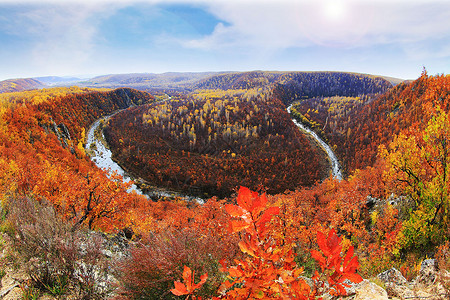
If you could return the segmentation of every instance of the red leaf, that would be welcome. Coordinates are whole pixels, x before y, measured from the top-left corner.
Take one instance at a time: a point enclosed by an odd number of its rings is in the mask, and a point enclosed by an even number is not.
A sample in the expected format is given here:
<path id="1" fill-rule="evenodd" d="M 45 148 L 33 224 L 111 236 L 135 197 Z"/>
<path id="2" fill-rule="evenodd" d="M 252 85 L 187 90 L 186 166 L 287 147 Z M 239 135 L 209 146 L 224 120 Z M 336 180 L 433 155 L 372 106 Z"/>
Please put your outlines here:
<path id="1" fill-rule="evenodd" d="M 261 211 L 263 211 L 267 204 L 267 200 L 268 201 L 266 196 L 265 193 L 260 196 L 255 192 L 253 192 L 253 195 L 252 212 L 254 215 L 258 215 Z"/>
<path id="2" fill-rule="evenodd" d="M 359 274 L 355 273 L 347 273 L 343 274 L 343 276 L 344 277 L 354 283 L 359 283 L 364 280 L 363 279 Z"/>
<path id="3" fill-rule="evenodd" d="M 260 228 L 261 234 L 263 234 L 265 230 L 265 224 L 270 221 L 273 216 L 279 214 L 279 207 L 271 207 L 267 209 L 257 223 L 257 224 Z"/>
<path id="4" fill-rule="evenodd" d="M 240 217 L 246 213 L 246 211 L 242 208 L 239 206 L 234 205 L 230 204 L 226 204 L 228 205 L 225 205 L 225 210 L 233 217 Z"/>
<path id="5" fill-rule="evenodd" d="M 357 257 L 356 256 L 352 258 L 348 264 L 344 266 L 344 272 L 355 272 L 359 264 Z"/>
<path id="6" fill-rule="evenodd" d="M 344 265 L 348 265 L 348 264 L 350 260 L 353 256 L 354 252 L 354 247 L 351 245 L 348 250 L 344 259 Z"/>
<path id="7" fill-rule="evenodd" d="M 340 295 L 347 295 L 347 292 L 343 286 L 339 284 L 336 285 L 337 290 Z"/>
<path id="8" fill-rule="evenodd" d="M 243 272 L 236 267 L 231 267 L 230 266 L 229 271 L 230 276 L 235 277 L 241 277 L 243 274 Z"/>
<path id="9" fill-rule="evenodd" d="M 327 245 L 330 252 L 334 255 L 339 255 L 341 251 L 342 247 L 340 245 L 341 240 L 339 236 L 336 233 L 334 229 L 331 229 L 328 235 L 327 241 Z"/>
<path id="10" fill-rule="evenodd" d="M 321 232 L 317 232 L 317 243 L 319 247 L 325 255 L 326 256 L 328 257 L 330 254 L 329 248 L 328 248 L 326 236 Z"/>
<path id="11" fill-rule="evenodd" d="M 183 279 L 185 283 L 186 287 L 186 288 L 188 291 L 192 291 L 192 276 L 193 278 L 192 272 L 190 268 L 186 266 L 184 266 L 183 275 Z"/>
<path id="12" fill-rule="evenodd" d="M 238 193 L 237 200 L 238 205 L 248 211 L 251 211 L 252 207 L 252 191 L 246 187 L 241 186 Z"/>
<path id="13" fill-rule="evenodd" d="M 202 275 L 200 278 L 200 282 L 198 284 L 194 284 L 193 285 L 194 281 L 195 272 L 192 272 L 190 268 L 186 266 L 184 266 L 183 274 L 183 278 L 184 284 L 178 281 L 174 281 L 175 288 L 170 290 L 173 294 L 178 296 L 182 295 L 191 294 L 193 293 L 195 289 L 197 289 L 203 285 L 206 282 L 207 278 L 207 274 Z"/>
<path id="14" fill-rule="evenodd" d="M 318 251 L 314 250 L 311 250 L 311 255 L 320 265 L 322 269 L 323 270 L 326 266 L 326 260 L 324 256 Z"/>
<path id="15" fill-rule="evenodd" d="M 243 230 L 249 227 L 250 225 L 250 223 L 240 220 L 232 220 L 231 222 L 231 226 L 232 232 L 238 232 Z"/>
<path id="16" fill-rule="evenodd" d="M 194 290 L 200 288 L 206 281 L 208 277 L 207 273 L 203 274 L 205 275 L 200 276 L 200 282 L 196 284 L 194 284 L 193 289 Z"/>
<path id="17" fill-rule="evenodd" d="M 252 256 L 255 256 L 255 253 L 254 252 L 245 241 L 241 241 L 238 243 L 240 250 L 244 253 L 246 253 Z"/>
<path id="18" fill-rule="evenodd" d="M 189 292 L 186 288 L 184 284 L 178 281 L 176 281 L 174 282 L 175 288 L 170 290 L 173 294 L 179 296 L 189 294 Z"/>

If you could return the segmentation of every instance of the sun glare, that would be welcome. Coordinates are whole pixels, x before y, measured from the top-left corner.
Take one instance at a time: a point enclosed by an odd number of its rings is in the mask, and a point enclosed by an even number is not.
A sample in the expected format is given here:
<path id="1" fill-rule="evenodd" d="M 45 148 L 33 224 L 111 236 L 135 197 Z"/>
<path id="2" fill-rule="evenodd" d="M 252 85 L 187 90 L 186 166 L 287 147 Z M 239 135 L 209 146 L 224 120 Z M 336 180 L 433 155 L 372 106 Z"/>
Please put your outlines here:
<path id="1" fill-rule="evenodd" d="M 323 12 L 325 17 L 330 21 L 338 21 L 342 20 L 345 16 L 346 10 L 344 2 L 340 0 L 328 0 L 323 2 Z"/>

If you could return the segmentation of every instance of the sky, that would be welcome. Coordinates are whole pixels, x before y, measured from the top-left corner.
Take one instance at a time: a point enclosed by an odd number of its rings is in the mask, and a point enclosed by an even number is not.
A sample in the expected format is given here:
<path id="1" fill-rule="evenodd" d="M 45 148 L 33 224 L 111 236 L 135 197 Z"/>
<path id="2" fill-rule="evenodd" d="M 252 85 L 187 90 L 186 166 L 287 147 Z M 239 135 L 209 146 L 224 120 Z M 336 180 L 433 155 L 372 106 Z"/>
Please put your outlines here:
<path id="1" fill-rule="evenodd" d="M 419 78 L 424 66 L 429 74 L 448 74 L 450 70 L 450 0 L 420 0 L 257 0 L 64 0 L 0 0 L 0 80 L 44 76 L 73 76 L 90 77 L 103 74 L 262 70 L 283 71 L 345 71 L 390 76 L 405 79 Z"/>

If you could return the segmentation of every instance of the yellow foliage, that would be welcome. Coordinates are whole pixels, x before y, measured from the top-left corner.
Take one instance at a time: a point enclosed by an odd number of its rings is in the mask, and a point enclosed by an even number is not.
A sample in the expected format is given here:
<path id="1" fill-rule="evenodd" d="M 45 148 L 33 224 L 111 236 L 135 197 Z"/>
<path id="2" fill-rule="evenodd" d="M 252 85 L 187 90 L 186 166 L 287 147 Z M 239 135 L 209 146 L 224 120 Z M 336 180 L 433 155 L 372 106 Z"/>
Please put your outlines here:
<path id="1" fill-rule="evenodd" d="M 96 91 L 107 91 L 111 89 L 85 88 L 74 86 L 71 87 L 62 87 L 50 88 L 18 92 L 8 93 L 4 93 L 0 94 L 0 106 L 9 106 L 16 103 L 24 101 L 29 102 L 33 104 L 39 104 L 58 97 L 63 97 L 67 95 L 84 93 Z"/>
<path id="2" fill-rule="evenodd" d="M 374 210 L 371 214 L 371 219 L 372 225 L 375 225 L 376 223 L 378 218 L 379 212 L 375 210 L 375 212 Z"/>

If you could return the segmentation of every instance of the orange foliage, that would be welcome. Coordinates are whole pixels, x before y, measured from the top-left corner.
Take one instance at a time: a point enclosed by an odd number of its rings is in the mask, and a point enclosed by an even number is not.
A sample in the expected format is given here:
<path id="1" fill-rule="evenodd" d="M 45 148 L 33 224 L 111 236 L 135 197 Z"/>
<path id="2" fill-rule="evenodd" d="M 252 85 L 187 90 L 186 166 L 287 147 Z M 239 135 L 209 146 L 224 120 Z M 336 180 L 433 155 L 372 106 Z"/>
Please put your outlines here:
<path id="1" fill-rule="evenodd" d="M 344 294 L 344 279 L 358 282 L 356 252 L 366 268 L 382 257 L 383 268 L 390 264 L 398 247 L 398 236 L 403 224 L 398 210 L 390 206 L 377 207 L 377 214 L 368 214 L 367 197 L 384 198 L 390 191 L 382 176 L 388 170 L 381 159 L 373 164 L 377 145 L 390 141 L 393 133 L 400 132 L 414 123 L 417 136 L 429 117 L 432 104 L 439 103 L 443 111 L 450 110 L 448 76 L 429 77 L 425 74 L 416 81 L 396 87 L 387 94 L 361 107 L 348 100 L 349 112 L 336 117 L 348 129 L 335 137 L 327 126 L 325 132 L 332 142 L 344 141 L 338 151 L 354 174 L 340 182 L 328 179 L 319 184 L 272 196 L 261 195 L 246 188 L 239 189 L 235 205 L 226 200 L 209 199 L 203 206 L 182 200 L 152 202 L 141 196 L 126 193 L 128 186 L 116 174 L 109 177 L 76 149 L 89 125 L 98 117 L 128 106 L 129 100 L 147 102 L 152 100 L 151 95 L 127 89 L 105 92 L 76 93 L 32 100 L 22 98 L 12 105 L 1 106 L 0 115 L 0 197 L 4 206 L 12 197 L 25 196 L 52 203 L 58 213 L 75 227 L 84 226 L 111 232 L 129 227 L 137 237 L 144 237 L 150 232 L 157 234 L 164 232 L 191 232 L 193 240 L 218 251 L 216 262 L 223 258 L 221 270 L 228 276 L 222 287 L 222 298 L 239 299 L 274 297 L 312 299 L 327 291 L 336 294 Z M 116 148 L 117 154 L 126 156 L 131 170 L 143 169 L 158 183 L 163 182 L 170 186 L 200 187 L 208 192 L 230 194 L 239 182 L 252 183 L 251 189 L 260 188 L 261 174 L 267 175 L 263 184 L 275 191 L 298 187 L 302 183 L 310 183 L 319 178 L 318 158 L 311 154 L 306 141 L 297 136 L 287 114 L 282 111 L 277 99 L 262 99 L 252 101 L 234 101 L 233 113 L 222 112 L 220 123 L 226 126 L 222 143 L 208 143 L 209 125 L 202 126 L 203 122 L 214 124 L 205 114 L 196 113 L 197 104 L 209 110 L 206 98 L 189 107 L 189 113 L 180 113 L 184 119 L 192 115 L 201 120 L 177 135 L 172 120 L 154 127 L 143 123 L 142 117 L 158 105 L 137 107 L 112 119 L 111 143 L 121 143 L 113 131 L 123 127 L 123 144 Z M 193 276 L 186 268 L 182 280 L 175 285 L 175 293 L 191 295 L 206 281 L 206 275 L 195 285 Z M 302 258 L 295 255 L 302 252 L 315 259 L 316 272 L 313 277 L 313 286 L 308 286 L 300 276 L 304 271 Z M 257 144 L 267 151 L 260 155 L 244 136 L 245 125 L 264 124 L 255 129 L 255 135 L 268 137 L 263 144 Z M 237 151 L 214 153 L 212 145 L 230 145 Z M 272 153 L 268 144 L 276 141 L 287 147 Z M 305 146 L 301 152 L 288 153 L 291 147 Z M 71 138 L 60 137 L 65 126 Z M 192 100 L 180 98 L 178 108 Z M 433 222 L 446 217 L 436 212 Z M 281 129 L 285 131 L 277 137 L 274 133 Z M 189 131 L 197 125 L 195 136 Z M 373 165 L 361 170 L 355 168 L 366 165 Z M 288 169 L 297 171 L 291 178 Z M 239 180 L 233 180 L 234 174 L 240 174 Z M 276 113 L 270 112 L 275 103 Z M 246 117 L 251 111 L 254 119 Z M 300 157 L 303 152 L 311 156 Z M 197 274 L 205 273 L 197 268 Z M 154 138 L 143 143 L 150 136 Z"/>
<path id="2" fill-rule="evenodd" d="M 428 105 L 434 106 L 439 105 L 445 111 L 450 111 L 450 76 L 446 75 L 428 76 L 425 70 L 421 77 L 414 81 L 404 82 L 394 87 L 376 98 L 372 97 L 356 95 L 352 98 L 347 97 L 313 98 L 303 100 L 295 107 L 303 116 L 307 116 L 310 121 L 316 124 L 318 128 L 323 129 L 325 135 L 332 146 L 336 145 L 336 153 L 342 162 L 348 174 L 355 170 L 373 165 L 376 161 L 379 144 L 388 145 L 394 136 L 414 125 L 423 129 L 431 115 L 424 109 Z"/>
<path id="3" fill-rule="evenodd" d="M 281 102 L 264 94 L 253 96 L 248 99 L 243 96 L 232 96 L 225 94 L 222 98 L 213 94 L 209 96 L 178 96 L 177 98 L 130 109 L 112 117 L 105 131 L 105 136 L 116 159 L 130 171 L 152 184 L 203 196 L 215 195 L 221 197 L 227 197 L 241 184 L 256 190 L 263 185 L 269 193 L 284 192 L 287 188 L 292 190 L 301 185 L 310 185 L 321 178 L 326 171 L 322 170 L 319 163 L 320 158 L 309 142 L 298 130 L 290 119 Z"/>
<path id="4" fill-rule="evenodd" d="M 50 93 L 57 93 L 55 97 L 51 96 L 34 104 L 34 100 L 18 95 L 18 102 L 2 111 L 1 123 L 4 130 L 0 131 L 0 165 L 6 176 L 1 180 L 0 195 L 5 206 L 9 198 L 21 195 L 32 196 L 39 200 L 51 202 L 60 213 L 75 226 L 81 225 L 111 231 L 127 227 L 130 221 L 126 214 L 127 209 L 143 199 L 138 200 L 138 196 L 126 193 L 128 185 L 123 183 L 121 178 L 113 174 L 109 179 L 105 171 L 100 170 L 79 151 L 75 150 L 78 140 L 91 122 L 101 115 L 129 105 L 130 98 L 136 100 L 142 96 L 146 102 L 151 97 L 140 92 L 135 93 L 131 90 L 121 90 L 106 92 L 87 92 L 83 90 L 79 92 L 60 97 L 59 93 L 50 89 Z M 40 95 L 46 94 L 34 92 Z M 23 94 L 28 95 L 30 91 Z"/>
<path id="5" fill-rule="evenodd" d="M 237 205 L 228 205 L 224 208 L 234 218 L 230 223 L 230 230 L 235 233 L 242 232 L 239 247 L 246 256 L 243 260 L 235 260 L 236 266 L 227 267 L 223 262 L 223 271 L 229 273 L 227 279 L 222 285 L 220 292 L 225 299 L 254 299 L 269 298 L 292 299 L 313 299 L 328 292 L 334 295 L 346 295 L 343 281 L 347 279 L 353 282 L 359 282 L 363 279 L 355 272 L 358 266 L 357 258 L 353 256 L 353 247 L 349 248 L 347 254 L 341 255 L 342 246 L 340 239 L 332 229 L 326 239 L 322 233 L 318 233 L 318 243 L 323 255 L 317 251 L 312 251 L 312 256 L 318 261 L 321 268 L 321 274 L 316 271 L 313 281 L 314 285 L 310 286 L 300 276 L 303 272 L 303 268 L 297 266 L 294 260 L 293 241 L 290 236 L 277 237 L 273 227 L 277 227 L 277 222 L 270 222 L 281 212 L 278 206 L 268 206 L 268 201 L 265 194 L 261 195 L 251 191 L 247 188 L 241 187 L 237 199 Z"/>
<path id="6" fill-rule="evenodd" d="M 196 284 L 194 282 L 195 272 L 192 272 L 190 268 L 186 266 L 184 266 L 183 275 L 183 279 L 184 283 L 177 281 L 174 282 L 175 288 L 170 291 L 175 295 L 179 296 L 184 295 L 188 295 L 193 294 L 194 291 L 202 286 L 206 281 L 208 277 L 207 273 L 203 274 L 205 275 L 200 276 L 200 282 Z M 193 295 L 192 299 L 196 299 L 195 295 L 194 297 Z"/>

